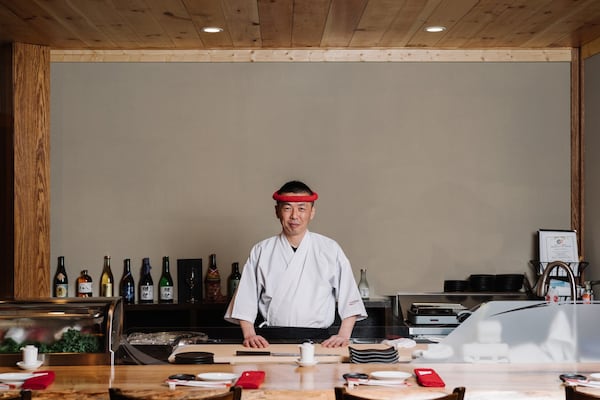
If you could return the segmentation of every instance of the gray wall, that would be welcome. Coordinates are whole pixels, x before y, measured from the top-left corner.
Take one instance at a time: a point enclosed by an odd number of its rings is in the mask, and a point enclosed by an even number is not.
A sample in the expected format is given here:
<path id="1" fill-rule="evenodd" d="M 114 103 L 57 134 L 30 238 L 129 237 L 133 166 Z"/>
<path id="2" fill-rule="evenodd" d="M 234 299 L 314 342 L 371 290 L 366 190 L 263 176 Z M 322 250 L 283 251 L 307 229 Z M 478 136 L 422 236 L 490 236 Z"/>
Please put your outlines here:
<path id="1" fill-rule="evenodd" d="M 586 59 L 584 66 L 585 85 L 584 89 L 585 103 L 585 113 L 584 117 L 585 131 L 585 149 L 584 153 L 585 161 L 585 198 L 584 202 L 585 214 L 585 255 L 590 264 L 589 272 L 585 279 L 600 280 L 600 272 L 597 265 L 600 261 L 600 214 L 597 205 L 600 201 L 600 160 L 598 156 L 600 150 L 600 54 L 596 56 Z M 595 286 L 597 299 L 600 287 Z"/>
<path id="2" fill-rule="evenodd" d="M 224 279 L 233 261 L 244 263 L 252 244 L 279 231 L 270 195 L 287 179 L 303 179 L 320 194 L 312 230 L 334 237 L 344 248 L 356 271 L 367 267 L 369 281 L 375 294 L 387 294 L 402 290 L 441 291 L 444 279 L 462 279 L 473 273 L 509 273 L 530 271 L 528 260 L 534 257 L 534 232 L 539 228 L 566 229 L 570 227 L 570 139 L 569 63 L 139 63 L 53 63 L 51 86 L 51 248 L 53 260 L 64 254 L 72 283 L 81 269 L 87 267 L 97 283 L 104 253 L 112 254 L 114 275 L 120 278 L 123 258 L 130 257 L 137 271 L 144 256 L 152 257 L 154 281 L 158 281 L 161 257 L 205 259 L 215 251 Z"/>

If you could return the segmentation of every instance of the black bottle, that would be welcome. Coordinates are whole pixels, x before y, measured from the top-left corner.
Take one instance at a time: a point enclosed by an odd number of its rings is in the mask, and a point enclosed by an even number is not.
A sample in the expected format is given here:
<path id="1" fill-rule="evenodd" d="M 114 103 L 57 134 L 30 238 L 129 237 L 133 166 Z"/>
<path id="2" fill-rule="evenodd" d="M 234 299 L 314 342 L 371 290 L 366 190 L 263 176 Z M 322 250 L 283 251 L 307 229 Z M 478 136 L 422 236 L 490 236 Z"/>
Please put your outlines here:
<path id="1" fill-rule="evenodd" d="M 207 303 L 214 303 L 221 302 L 223 297 L 221 290 L 221 280 L 219 271 L 217 267 L 216 258 L 216 254 L 211 254 L 209 257 L 209 267 L 205 277 L 205 283 L 206 295 L 205 299 Z"/>
<path id="2" fill-rule="evenodd" d="M 144 258 L 142 266 L 142 276 L 140 280 L 139 287 L 139 303 L 154 303 L 154 290 L 153 282 L 151 274 L 151 268 L 149 258 Z"/>
<path id="3" fill-rule="evenodd" d="M 239 284 L 241 278 L 241 274 L 239 271 L 239 263 L 235 262 L 232 265 L 232 271 L 229 277 L 228 278 L 228 296 L 231 300 Z"/>
<path id="4" fill-rule="evenodd" d="M 53 296 L 56 297 L 62 297 L 60 298 L 68 297 L 68 279 L 65 266 L 64 260 L 64 256 L 58 256 L 58 262 L 57 269 L 54 277 L 53 288 Z"/>
<path id="5" fill-rule="evenodd" d="M 120 282 L 119 292 L 123 300 L 124 304 L 135 304 L 135 286 L 134 279 L 131 273 L 130 259 L 124 259 L 124 269 L 122 278 Z"/>

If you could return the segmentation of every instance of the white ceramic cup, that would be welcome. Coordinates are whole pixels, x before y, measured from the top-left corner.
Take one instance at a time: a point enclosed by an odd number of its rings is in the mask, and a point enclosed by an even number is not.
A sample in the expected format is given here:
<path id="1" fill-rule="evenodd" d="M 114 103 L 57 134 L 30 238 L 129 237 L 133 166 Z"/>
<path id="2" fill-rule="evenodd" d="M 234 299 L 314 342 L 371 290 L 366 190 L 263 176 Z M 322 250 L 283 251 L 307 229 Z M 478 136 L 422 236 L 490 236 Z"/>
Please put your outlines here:
<path id="1" fill-rule="evenodd" d="M 309 363 L 314 361 L 314 345 L 311 343 L 305 342 L 307 343 L 304 343 L 299 345 L 300 353 L 300 361 L 304 363 Z"/>
<path id="2" fill-rule="evenodd" d="M 27 346 L 21 348 L 22 352 L 23 360 L 23 364 L 26 365 L 35 365 L 38 360 L 38 348 L 33 345 L 25 345 Z"/>

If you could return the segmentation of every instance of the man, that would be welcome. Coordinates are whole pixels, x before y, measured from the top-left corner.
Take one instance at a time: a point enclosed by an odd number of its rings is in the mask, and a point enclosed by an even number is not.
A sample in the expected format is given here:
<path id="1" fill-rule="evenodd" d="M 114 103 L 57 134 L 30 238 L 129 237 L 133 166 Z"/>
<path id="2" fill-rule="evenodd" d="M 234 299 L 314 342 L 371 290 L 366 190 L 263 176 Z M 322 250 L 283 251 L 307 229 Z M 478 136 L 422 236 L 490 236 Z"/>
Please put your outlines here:
<path id="1" fill-rule="evenodd" d="M 339 347 L 348 345 L 355 322 L 367 317 L 349 262 L 341 248 L 333 239 L 308 231 L 308 226 L 315 214 L 314 202 L 319 196 L 302 182 L 292 181 L 283 185 L 272 197 L 276 200 L 275 211 L 282 227 L 281 233 L 258 243 L 252 249 L 242 272 L 241 281 L 225 315 L 226 320 L 240 325 L 243 333 L 243 346 L 263 349 L 269 345 L 268 339 L 289 338 L 293 335 L 296 339 L 323 339 L 322 347 Z M 328 330 L 335 318 L 336 300 L 341 323 L 337 334 L 329 336 Z M 257 317 L 264 321 L 256 328 Z"/>

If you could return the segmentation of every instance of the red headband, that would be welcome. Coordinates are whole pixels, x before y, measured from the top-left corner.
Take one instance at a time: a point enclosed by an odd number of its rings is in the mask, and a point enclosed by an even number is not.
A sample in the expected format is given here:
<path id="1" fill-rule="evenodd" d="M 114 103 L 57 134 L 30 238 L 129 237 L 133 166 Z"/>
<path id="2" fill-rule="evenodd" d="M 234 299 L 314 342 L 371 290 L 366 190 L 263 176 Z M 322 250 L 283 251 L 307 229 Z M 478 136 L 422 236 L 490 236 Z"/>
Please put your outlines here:
<path id="1" fill-rule="evenodd" d="M 318 199 L 318 194 L 314 191 L 312 195 L 286 195 L 280 194 L 276 191 L 271 198 L 279 202 L 313 202 Z"/>

